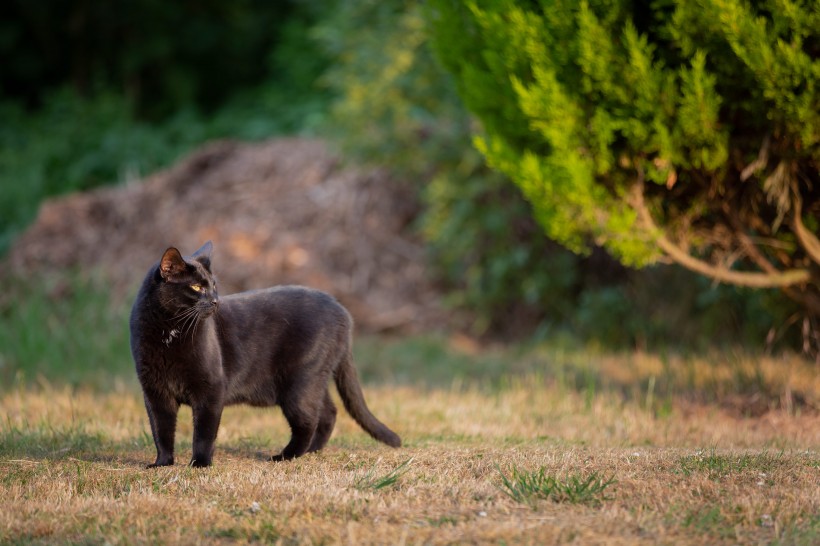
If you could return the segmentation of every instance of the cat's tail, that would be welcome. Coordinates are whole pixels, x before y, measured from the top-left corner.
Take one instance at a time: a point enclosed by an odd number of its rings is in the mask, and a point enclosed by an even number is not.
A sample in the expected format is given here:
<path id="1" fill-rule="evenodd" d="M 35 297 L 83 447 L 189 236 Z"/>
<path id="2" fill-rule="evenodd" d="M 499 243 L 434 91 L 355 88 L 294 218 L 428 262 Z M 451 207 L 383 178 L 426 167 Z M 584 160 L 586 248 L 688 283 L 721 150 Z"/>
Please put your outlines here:
<path id="1" fill-rule="evenodd" d="M 348 352 L 335 371 L 334 375 L 335 383 L 346 410 L 363 429 L 375 439 L 392 447 L 401 447 L 401 438 L 375 417 L 370 411 L 365 402 L 356 371 L 352 359 L 352 355 Z"/>

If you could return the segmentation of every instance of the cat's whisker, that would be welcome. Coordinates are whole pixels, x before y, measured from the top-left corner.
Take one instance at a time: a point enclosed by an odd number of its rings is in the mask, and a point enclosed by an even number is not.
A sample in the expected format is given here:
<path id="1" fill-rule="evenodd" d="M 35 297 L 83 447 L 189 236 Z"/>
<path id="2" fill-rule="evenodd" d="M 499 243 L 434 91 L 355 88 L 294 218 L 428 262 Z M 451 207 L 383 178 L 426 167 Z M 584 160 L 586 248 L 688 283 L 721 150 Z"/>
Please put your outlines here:
<path id="1" fill-rule="evenodd" d="M 195 338 L 198 325 L 200 321 L 200 316 L 199 309 L 195 308 L 188 326 L 188 331 L 191 335 L 191 339 Z"/>
<path id="2" fill-rule="evenodd" d="M 197 310 L 194 306 L 186 309 L 182 312 L 177 315 L 177 324 L 181 323 L 184 325 L 188 323 L 193 316 L 197 315 Z"/>
<path id="3" fill-rule="evenodd" d="M 200 318 L 198 310 L 196 308 L 192 308 L 192 311 L 189 315 L 185 323 L 183 330 L 183 334 L 191 333 L 191 339 L 193 339 L 195 335 L 196 327 L 198 325 Z"/>
<path id="4" fill-rule="evenodd" d="M 171 318 L 171 320 L 175 320 L 176 324 L 185 323 L 196 310 L 193 308 L 188 308 Z"/>
<path id="5" fill-rule="evenodd" d="M 181 312 L 171 318 L 175 323 L 180 333 L 185 334 L 188 328 L 188 325 L 193 316 L 196 311 L 192 308 L 186 308 Z"/>

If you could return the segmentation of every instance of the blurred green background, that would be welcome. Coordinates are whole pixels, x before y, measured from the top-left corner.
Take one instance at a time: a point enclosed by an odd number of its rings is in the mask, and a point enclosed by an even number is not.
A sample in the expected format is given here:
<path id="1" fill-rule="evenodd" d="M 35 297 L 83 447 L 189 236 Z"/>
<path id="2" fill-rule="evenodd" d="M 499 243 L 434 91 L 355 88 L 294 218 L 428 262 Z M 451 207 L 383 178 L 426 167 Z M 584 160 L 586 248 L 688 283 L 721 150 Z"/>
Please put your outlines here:
<path id="1" fill-rule="evenodd" d="M 446 303 L 467 319 L 456 327 L 479 339 L 519 344 L 549 343 L 606 349 L 699 352 L 722 346 L 754 351 L 801 349 L 799 310 L 776 291 L 741 289 L 720 285 L 668 265 L 636 271 L 623 267 L 600 250 L 579 257 L 547 239 L 532 218 L 531 209 L 513 184 L 487 167 L 470 140 L 476 124 L 459 100 L 452 81 L 433 58 L 421 1 L 236 0 L 85 2 L 7 1 L 0 22 L 0 255 L 32 220 L 45 197 L 137 179 L 170 164 L 203 143 L 216 138 L 255 140 L 294 134 L 329 138 L 349 162 L 390 168 L 399 180 L 411 180 L 424 207 L 414 226 L 427 245 L 430 268 L 446 291 Z M 94 279 L 78 271 L 59 292 L 35 279 L 6 279 L 0 298 L 0 381 L 32 381 L 39 375 L 78 384 L 130 373 L 127 331 L 128 301 L 113 301 Z M 428 343 L 393 342 L 421 357 L 453 362 L 445 349 L 431 351 Z M 445 335 L 430 343 L 446 347 Z"/>

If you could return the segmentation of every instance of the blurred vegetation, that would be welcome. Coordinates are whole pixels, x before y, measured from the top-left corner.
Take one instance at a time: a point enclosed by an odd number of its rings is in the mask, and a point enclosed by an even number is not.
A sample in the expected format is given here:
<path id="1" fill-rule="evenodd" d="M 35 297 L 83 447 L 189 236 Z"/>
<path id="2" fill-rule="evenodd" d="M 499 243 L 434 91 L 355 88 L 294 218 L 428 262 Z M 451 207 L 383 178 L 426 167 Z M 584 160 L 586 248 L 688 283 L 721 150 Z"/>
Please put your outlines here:
<path id="1" fill-rule="evenodd" d="M 0 254 L 7 250 L 14 236 L 32 219 L 41 200 L 47 196 L 121 182 L 147 175 L 211 138 L 261 139 L 279 134 L 310 133 L 320 124 L 330 96 L 314 82 L 329 63 L 307 32 L 322 12 L 320 5 L 297 0 L 272 4 L 261 0 L 179 2 L 68 2 L 50 0 L 42 2 L 11 2 L 0 14 L 0 58 L 5 59 L 0 81 Z"/>
<path id="2" fill-rule="evenodd" d="M 112 89 L 124 97 L 141 119 L 163 120 L 183 109 L 195 108 L 210 114 L 221 108 L 241 91 L 265 84 L 289 91 L 303 92 L 310 86 L 324 62 L 305 32 L 325 9 L 322 3 L 294 0 L 271 3 L 264 0 L 192 0 L 170 3 L 159 0 L 128 0 L 116 3 L 43 0 L 37 2 L 13 1 L 7 3 L 0 17 L 0 55 L 6 60 L 0 76 L 3 97 L 22 100 L 28 109 L 44 105 L 52 89 L 69 86 L 84 98 L 94 97 L 102 89 Z"/>
<path id="3" fill-rule="evenodd" d="M 114 378 L 132 376 L 133 364 L 130 355 L 128 320 L 130 306 L 127 302 L 111 300 L 105 283 L 76 272 L 61 279 L 31 282 L 19 279 L 8 280 L 0 298 L 0 385 L 11 386 L 18 382 L 25 383 L 43 378 L 52 382 L 103 387 L 110 384 Z"/>
<path id="4" fill-rule="evenodd" d="M 772 291 L 755 291 L 715 285 L 693 274 L 662 266 L 640 271 L 627 270 L 598 248 L 586 257 L 573 254 L 547 238 L 533 219 L 533 212 L 518 189 L 506 177 L 488 168 L 472 144 L 475 123 L 457 95 L 454 82 L 433 59 L 422 1 L 363 1 L 347 4 L 318 25 L 315 34 L 335 61 L 323 79 L 334 93 L 331 130 L 347 156 L 356 161 L 387 165 L 419 186 L 426 206 L 419 224 L 439 273 L 449 289 L 449 304 L 470 311 L 472 333 L 520 337 L 563 331 L 612 345 L 704 347 L 713 344 L 740 342 L 761 347 L 769 335 L 797 342 L 799 331 L 789 327 L 798 307 Z"/>
<path id="5" fill-rule="evenodd" d="M 715 285 L 688 273 L 666 266 L 636 272 L 626 269 L 599 249 L 584 257 L 569 252 L 547 238 L 535 222 L 530 206 L 510 180 L 488 169 L 471 142 L 475 122 L 460 101 L 451 80 L 432 57 L 421 1 L 323 1 L 157 2 L 87 3 L 49 1 L 36 3 L 12 2 L 0 16 L 0 57 L 10 60 L 0 73 L 0 255 L 32 219 L 41 200 L 47 196 L 133 180 L 169 164 L 206 140 L 229 137 L 251 140 L 283 134 L 329 135 L 352 161 L 388 167 L 415 189 L 424 205 L 417 229 L 427 242 L 433 266 L 448 294 L 447 304 L 464 312 L 471 334 L 510 340 L 571 338 L 588 346 L 700 349 L 723 343 L 762 347 L 768 338 L 794 346 L 800 341 L 794 306 L 771 291 L 746 291 Z M 29 380 L 40 374 L 76 382 L 92 381 L 99 366 L 117 372 L 130 369 L 126 327 L 128 302 L 111 302 L 103 285 L 78 272 L 61 281 L 13 280 L 0 299 L 0 381 L 11 381 L 19 371 Z M 456 357 L 448 351 L 437 361 L 443 368 Z M 424 359 L 424 350 L 408 352 L 414 362 Z M 512 367 L 511 359 L 492 360 L 491 365 Z"/>
<path id="6" fill-rule="evenodd" d="M 545 235 L 582 254 L 595 242 L 627 266 L 642 266 L 668 259 L 721 282 L 753 287 L 779 287 L 805 310 L 820 340 L 820 244 L 815 235 L 820 207 L 820 64 L 818 47 L 820 14 L 815 3 L 770 1 L 634 2 L 629 0 L 566 2 L 542 2 L 434 0 L 428 3 L 429 33 L 439 58 L 453 76 L 461 99 L 482 123 L 475 143 L 493 167 L 506 174 L 526 196 Z"/>

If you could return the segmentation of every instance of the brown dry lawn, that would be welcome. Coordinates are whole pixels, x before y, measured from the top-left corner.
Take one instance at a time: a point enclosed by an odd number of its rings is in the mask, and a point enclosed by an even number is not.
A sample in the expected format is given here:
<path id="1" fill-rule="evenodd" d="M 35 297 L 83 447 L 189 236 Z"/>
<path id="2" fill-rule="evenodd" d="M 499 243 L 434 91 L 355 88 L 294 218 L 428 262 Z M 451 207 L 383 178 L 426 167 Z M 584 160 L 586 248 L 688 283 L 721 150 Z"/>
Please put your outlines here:
<path id="1" fill-rule="evenodd" d="M 329 446 L 322 452 L 281 464 L 263 460 L 286 442 L 290 433 L 279 411 L 236 407 L 225 410 L 213 468 L 196 470 L 180 464 L 190 458 L 190 411 L 180 413 L 176 467 L 145 470 L 155 454 L 139 392 L 124 386 L 104 394 L 44 386 L 8 391 L 0 397 L 0 543 L 162 544 L 456 544 L 488 543 L 545 544 L 819 544 L 820 536 L 820 418 L 815 411 L 770 411 L 754 419 L 709 406 L 671 400 L 664 411 L 646 410 L 644 401 L 631 401 L 613 392 L 584 393 L 560 388 L 532 374 L 495 389 L 364 386 L 372 411 L 402 435 L 406 445 L 396 451 L 370 440 L 343 411 Z M 559 498 L 518 502 L 503 492 L 501 471 L 511 477 L 513 468 L 523 474 L 543 472 L 560 482 L 592 475 L 618 480 L 603 493 L 576 504 Z"/>

